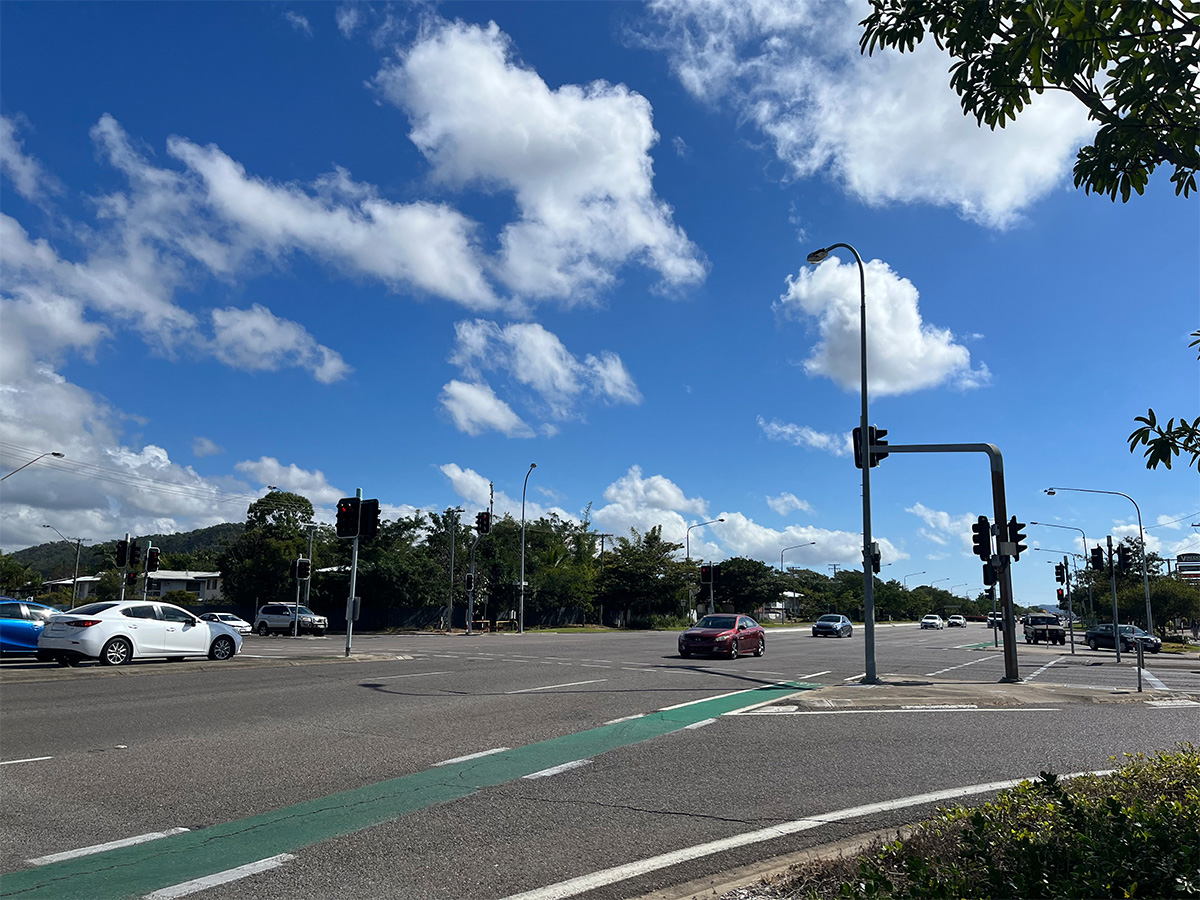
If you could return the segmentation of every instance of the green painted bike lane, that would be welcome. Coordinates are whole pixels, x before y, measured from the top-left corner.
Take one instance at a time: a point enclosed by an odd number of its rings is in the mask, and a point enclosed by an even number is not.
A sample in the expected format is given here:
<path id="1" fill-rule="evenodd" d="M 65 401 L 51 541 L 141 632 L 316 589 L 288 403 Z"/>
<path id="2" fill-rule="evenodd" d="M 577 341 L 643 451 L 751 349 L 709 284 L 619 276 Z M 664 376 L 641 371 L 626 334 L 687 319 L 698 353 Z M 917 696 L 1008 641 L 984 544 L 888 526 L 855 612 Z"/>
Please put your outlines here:
<path id="1" fill-rule="evenodd" d="M 776 684 L 716 697 L 479 758 L 453 763 L 222 824 L 53 864 L 0 875 L 0 896 L 50 900 L 128 900 L 166 887 L 232 869 L 349 834 L 534 773 L 669 734 L 714 717 L 817 688 L 818 684 L 793 682 Z"/>

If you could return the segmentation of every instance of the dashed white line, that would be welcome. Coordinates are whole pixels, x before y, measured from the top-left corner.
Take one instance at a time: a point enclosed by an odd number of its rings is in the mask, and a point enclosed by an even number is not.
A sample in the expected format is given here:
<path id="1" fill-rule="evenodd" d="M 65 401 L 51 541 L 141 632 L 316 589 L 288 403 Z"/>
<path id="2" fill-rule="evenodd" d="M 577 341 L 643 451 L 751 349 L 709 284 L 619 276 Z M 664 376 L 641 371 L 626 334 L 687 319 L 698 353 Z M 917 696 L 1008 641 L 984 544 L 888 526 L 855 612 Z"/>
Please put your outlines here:
<path id="1" fill-rule="evenodd" d="M 1058 662 L 1062 662 L 1066 657 L 1057 657 L 1035 671 L 1029 675 L 1025 676 L 1025 681 L 1031 681 Z"/>
<path id="2" fill-rule="evenodd" d="M 592 664 L 586 663 L 580 663 L 581 667 L 588 667 L 595 668 L 610 669 L 611 665 Z"/>
<path id="3" fill-rule="evenodd" d="M 644 717 L 645 713 L 640 713 L 619 718 L 605 722 L 604 725 L 611 725 L 623 722 L 630 721 Z"/>
<path id="4" fill-rule="evenodd" d="M 833 670 L 825 670 L 813 673 L 808 675 L 796 676 L 801 679 L 805 679 L 814 678 L 823 675 L 828 674 Z"/>
<path id="5" fill-rule="evenodd" d="M 553 767 L 526 775 L 521 777 L 529 780 L 549 777 L 567 771 L 589 765 L 593 762 L 590 758 L 572 761 Z"/>
<path id="6" fill-rule="evenodd" d="M 1161 680 L 1151 673 L 1148 669 L 1142 668 L 1143 677 L 1148 681 L 1153 688 L 1165 690 L 1167 687 Z"/>
<path id="7" fill-rule="evenodd" d="M 54 758 L 51 756 L 40 756 L 42 757 L 37 757 L 21 759 L 17 759 L 0 762 L 0 765 L 8 765 L 31 762 L 49 760 Z"/>
<path id="8" fill-rule="evenodd" d="M 684 730 L 695 730 L 711 724 L 718 720 L 715 718 L 708 718 L 686 726 L 684 726 Z"/>
<path id="9" fill-rule="evenodd" d="M 979 708 L 940 706 L 911 708 L 802 710 L 776 713 L 773 715 L 846 715 L 859 714 L 863 715 L 876 714 L 960 712 L 973 713 L 1009 713 L 1061 711 L 1056 707 L 1039 708 L 1033 707 L 1005 707 Z M 764 715 L 764 710 L 739 711 L 735 715 Z"/>
<path id="10" fill-rule="evenodd" d="M 132 837 L 48 855 L 25 861 L 32 865 L 44 865 L 140 844 L 190 831 L 185 827 L 178 827 L 157 832 L 149 833 Z"/>
<path id="11" fill-rule="evenodd" d="M 517 694 L 541 691 L 574 686 L 587 685 L 585 684 L 600 683 L 608 679 L 599 679 L 597 680 L 592 680 L 552 685 L 526 689 L 504 692 L 507 694 Z"/>
<path id="12" fill-rule="evenodd" d="M 1000 654 L 993 654 L 986 657 L 962 664 L 941 669 L 935 672 L 925 673 L 925 677 L 938 675 L 956 669 L 965 667 L 983 662 L 991 661 L 1000 657 Z"/>
<path id="13" fill-rule="evenodd" d="M 430 676 L 448 674 L 454 674 L 448 671 L 437 671 L 433 672 L 410 673 L 393 675 L 378 676 L 372 680 L 383 680 Z"/>
<path id="14" fill-rule="evenodd" d="M 434 763 L 434 767 L 449 765 L 485 757 L 508 751 L 511 748 L 505 747 L 499 747 L 492 749 L 478 752 Z"/>
<path id="15" fill-rule="evenodd" d="M 164 888 L 145 895 L 143 900 L 172 900 L 275 868 L 290 860 L 295 858 L 293 854 L 283 853 L 256 862 Z"/>

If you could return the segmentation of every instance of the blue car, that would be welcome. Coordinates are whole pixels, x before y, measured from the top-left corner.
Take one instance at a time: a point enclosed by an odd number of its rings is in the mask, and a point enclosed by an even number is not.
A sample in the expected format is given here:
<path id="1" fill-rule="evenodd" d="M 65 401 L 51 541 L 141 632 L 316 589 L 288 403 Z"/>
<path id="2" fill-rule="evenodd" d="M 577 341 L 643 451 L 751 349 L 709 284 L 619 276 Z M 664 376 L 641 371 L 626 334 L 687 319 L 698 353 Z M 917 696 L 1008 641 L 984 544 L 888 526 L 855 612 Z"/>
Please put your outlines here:
<path id="1" fill-rule="evenodd" d="M 35 654 L 37 650 L 38 638 L 44 626 L 51 616 L 60 611 L 56 609 L 36 602 L 19 601 L 9 597 L 0 597 L 0 652 L 16 654 Z"/>

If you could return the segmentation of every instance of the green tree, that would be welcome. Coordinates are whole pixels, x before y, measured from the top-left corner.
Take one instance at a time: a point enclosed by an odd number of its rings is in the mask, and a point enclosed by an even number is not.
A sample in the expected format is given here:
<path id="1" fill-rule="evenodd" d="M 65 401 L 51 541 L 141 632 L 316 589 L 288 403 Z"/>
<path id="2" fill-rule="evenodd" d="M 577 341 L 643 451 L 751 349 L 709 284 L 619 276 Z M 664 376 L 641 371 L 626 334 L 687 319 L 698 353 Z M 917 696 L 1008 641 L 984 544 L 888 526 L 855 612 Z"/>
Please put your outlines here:
<path id="1" fill-rule="evenodd" d="M 1138 446 L 1147 446 L 1144 455 L 1148 469 L 1155 469 L 1161 463 L 1169 470 L 1172 466 L 1172 457 L 1190 453 L 1189 467 L 1195 465 L 1200 469 L 1200 415 L 1190 422 L 1184 417 L 1180 417 L 1178 426 L 1173 417 L 1163 426 L 1157 419 L 1152 407 L 1145 417 L 1137 416 L 1134 420 L 1143 424 L 1128 436 L 1131 453 L 1135 452 Z M 1193 340 L 1189 347 L 1200 347 L 1200 330 L 1192 333 Z"/>
<path id="2" fill-rule="evenodd" d="M 750 612 L 779 602 L 782 597 L 783 584 L 778 574 L 773 568 L 758 560 L 741 557 L 732 557 L 719 564 L 719 583 L 716 591 L 718 607 L 730 603 L 737 612 Z"/>
<path id="3" fill-rule="evenodd" d="M 616 537 L 612 551 L 607 557 L 603 576 L 600 580 L 597 599 L 605 607 L 628 611 L 631 623 L 649 623 L 654 616 L 670 617 L 679 615 L 680 599 L 684 593 L 688 563 L 673 560 L 673 555 L 684 545 L 663 540 L 660 526 L 655 526 L 643 535 L 631 528 L 630 537 Z"/>
<path id="4" fill-rule="evenodd" d="M 1200 31 L 1195 0 L 1136 0 L 871 0 L 872 11 L 862 24 L 861 50 L 870 55 L 878 46 L 910 51 L 928 35 L 955 60 L 950 69 L 950 84 L 960 97 L 963 112 L 994 129 L 1013 121 L 1034 95 L 1049 91 L 1067 92 L 1080 101 L 1100 126 L 1091 144 L 1080 149 L 1074 168 L 1075 186 L 1127 201 L 1132 192 L 1142 193 L 1151 173 L 1161 164 L 1173 165 L 1172 184 L 1185 196 L 1196 189 L 1196 171 L 1200 163 L 1196 134 L 1200 133 L 1200 105 L 1197 98 L 1196 73 L 1200 68 Z"/>
<path id="5" fill-rule="evenodd" d="M 313 509 L 310 501 L 300 495 L 287 492 L 273 491 L 248 506 L 246 527 L 240 536 L 221 553 L 218 561 L 223 581 L 223 595 L 251 617 L 258 606 L 271 602 L 295 602 L 296 585 L 291 576 L 291 561 L 307 552 L 307 532 L 301 526 L 312 519 Z"/>

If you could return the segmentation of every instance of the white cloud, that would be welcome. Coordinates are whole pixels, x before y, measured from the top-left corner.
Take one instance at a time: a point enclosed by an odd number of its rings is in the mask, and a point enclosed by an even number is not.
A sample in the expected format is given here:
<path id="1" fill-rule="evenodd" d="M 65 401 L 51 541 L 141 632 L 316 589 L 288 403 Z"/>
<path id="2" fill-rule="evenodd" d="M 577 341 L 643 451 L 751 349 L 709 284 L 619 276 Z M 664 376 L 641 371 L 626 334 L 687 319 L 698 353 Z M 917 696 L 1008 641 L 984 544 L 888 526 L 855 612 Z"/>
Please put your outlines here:
<path id="1" fill-rule="evenodd" d="M 198 457 L 208 457 L 218 455 L 224 452 L 223 448 L 207 437 L 199 436 L 193 439 L 192 448 L 193 454 Z"/>
<path id="2" fill-rule="evenodd" d="M 635 465 L 630 467 L 626 474 L 605 489 L 604 498 L 612 504 L 627 508 L 645 507 L 662 511 L 676 511 L 702 516 L 707 514 L 707 502 L 700 498 L 687 498 L 679 486 L 660 474 L 644 478 L 640 466 Z"/>
<path id="3" fill-rule="evenodd" d="M 237 463 L 234 468 L 264 486 L 272 485 L 284 490 L 299 494 L 310 500 L 315 505 L 333 506 L 346 494 L 336 487 L 329 484 L 324 473 L 319 470 L 309 471 L 292 464 L 284 466 L 276 458 L 263 456 L 256 460 L 248 460 Z"/>
<path id="4" fill-rule="evenodd" d="M 290 10 L 283 13 L 284 19 L 294 28 L 298 31 L 306 35 L 311 37 L 312 33 L 311 25 L 306 17 Z"/>
<path id="5" fill-rule="evenodd" d="M 487 509 L 492 502 L 496 516 L 510 515 L 519 521 L 522 505 L 520 496 L 512 497 L 502 490 L 495 489 L 491 481 L 472 469 L 451 463 L 440 466 L 440 470 L 446 476 L 455 492 L 466 501 L 469 510 L 473 508 L 481 510 Z M 579 521 L 579 517 L 570 513 L 558 506 L 538 503 L 527 493 L 525 505 L 526 521 L 552 515 L 566 521 Z"/>
<path id="6" fill-rule="evenodd" d="M 232 367 L 248 371 L 276 371 L 289 365 L 309 370 L 320 383 L 331 383 L 344 377 L 350 369 L 339 354 L 317 343 L 307 331 L 297 323 L 277 318 L 266 308 L 256 304 L 248 311 L 230 308 L 213 310 L 214 356 Z"/>
<path id="7" fill-rule="evenodd" d="M 362 23 L 361 6 L 358 2 L 346 2 L 338 6 L 335 11 L 335 22 L 339 31 L 344 38 L 350 38 Z"/>
<path id="8" fill-rule="evenodd" d="M 698 251 L 673 222 L 671 208 L 653 193 L 650 149 L 659 137 L 653 129 L 649 102 L 624 86 L 597 81 L 585 86 L 564 85 L 553 91 L 536 72 L 518 63 L 512 43 L 493 23 L 486 27 L 440 21 L 427 27 L 421 39 L 378 73 L 375 81 L 385 97 L 407 113 L 412 123 L 410 138 L 433 165 L 433 177 L 455 187 L 474 186 L 513 193 L 520 216 L 502 230 L 498 276 L 519 296 L 532 299 L 557 298 L 574 303 L 613 283 L 620 266 L 636 260 L 656 271 L 667 288 L 700 282 L 706 271 Z"/>
<path id="9" fill-rule="evenodd" d="M 825 451 L 840 457 L 853 455 L 852 432 L 846 432 L 835 434 L 819 432 L 808 426 L 802 426 L 791 423 L 784 423 L 774 419 L 768 422 L 760 415 L 757 419 L 758 424 L 768 439 L 787 442 L 799 447 L 803 447 Z"/>
<path id="10" fill-rule="evenodd" d="M 1087 120 L 1085 108 L 1071 97 L 1054 91 L 1035 98 L 1007 128 L 991 131 L 964 115 L 949 82 L 950 59 L 928 40 L 910 54 L 877 50 L 873 58 L 860 55 L 858 23 L 870 9 L 864 1 L 768 2 L 755 0 L 658 0 L 651 5 L 662 31 L 647 42 L 664 50 L 685 89 L 706 102 L 727 105 L 761 131 L 795 178 L 830 171 L 850 194 L 868 203 L 921 202 L 956 208 L 963 217 L 994 227 L 1006 227 L 1018 219 L 1022 211 L 1063 181 L 1077 146 L 1090 139 L 1097 126 Z"/>
<path id="11" fill-rule="evenodd" d="M 8 178 L 18 194 L 27 200 L 37 202 L 43 200 L 47 194 L 61 193 L 62 188 L 59 182 L 47 173 L 37 160 L 23 152 L 23 143 L 16 137 L 17 126 L 13 119 L 0 115 L 0 175 Z"/>
<path id="12" fill-rule="evenodd" d="M 794 526 L 781 530 L 769 528 L 758 524 L 752 519 L 739 512 L 725 512 L 720 515 L 726 520 L 720 528 L 720 539 L 725 555 L 754 558 L 777 566 L 781 549 L 789 546 L 802 545 L 789 552 L 785 559 L 785 565 L 818 568 L 830 563 L 862 568 L 862 537 L 860 533 L 824 529 L 805 526 Z M 876 535 L 875 540 L 879 544 L 882 559 L 885 564 L 908 558 L 908 554 L 899 549 L 887 539 Z"/>
<path id="13" fill-rule="evenodd" d="M 810 513 L 814 510 L 808 502 L 797 497 L 789 492 L 784 492 L 776 496 L 766 496 L 766 502 L 773 511 L 782 516 L 794 511 L 802 511 Z"/>
<path id="14" fill-rule="evenodd" d="M 444 386 L 439 402 L 450 415 L 455 425 L 459 430 L 471 435 L 477 435 L 489 430 L 498 431 L 510 437 L 533 437 L 533 431 L 505 402 L 498 398 L 489 385 L 452 380 Z"/>
<path id="15" fill-rule="evenodd" d="M 972 535 L 971 526 L 978 520 L 978 514 L 968 513 L 956 517 L 947 512 L 931 509 L 918 502 L 904 511 L 917 516 L 926 523 L 926 527 L 918 530 L 921 535 L 939 545 L 945 546 L 953 542 L 960 544 L 964 553 L 969 555 L 972 551 Z"/>
<path id="16" fill-rule="evenodd" d="M 914 285 L 877 259 L 864 264 L 867 304 L 869 390 L 876 395 L 901 394 L 949 383 L 963 389 L 985 385 L 991 380 L 986 365 L 972 370 L 969 350 L 955 342 L 952 332 L 923 323 L 918 307 L 919 295 Z M 775 306 L 787 318 L 815 318 L 820 338 L 804 365 L 806 373 L 826 376 L 846 390 L 858 390 L 861 380 L 860 278 L 857 264 L 830 257 L 815 267 L 802 269 L 795 277 L 788 276 L 788 289 Z"/>

